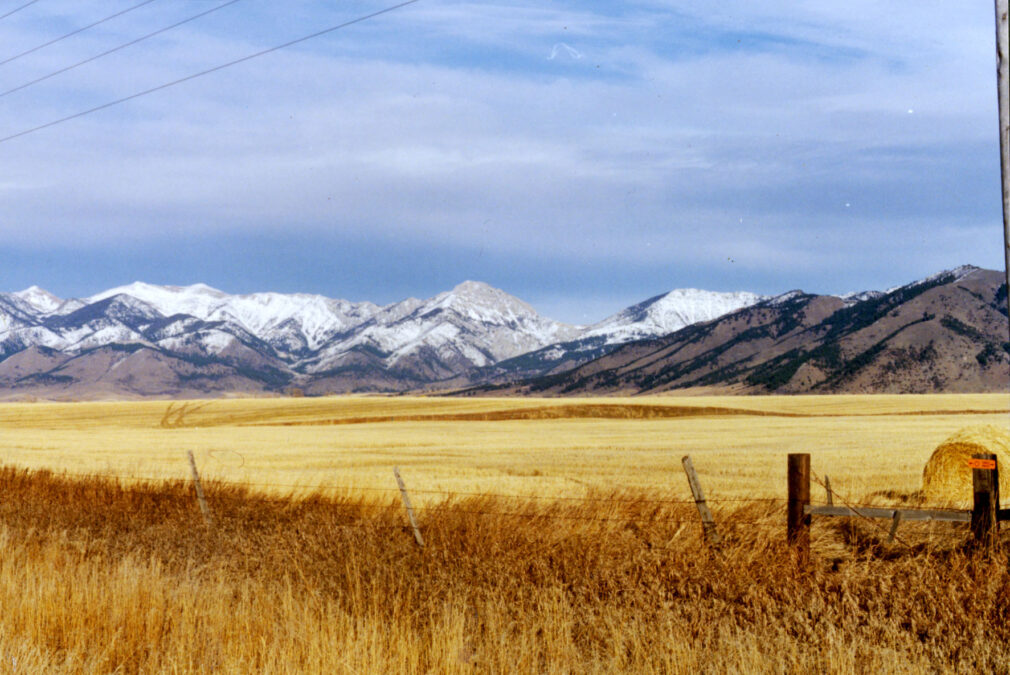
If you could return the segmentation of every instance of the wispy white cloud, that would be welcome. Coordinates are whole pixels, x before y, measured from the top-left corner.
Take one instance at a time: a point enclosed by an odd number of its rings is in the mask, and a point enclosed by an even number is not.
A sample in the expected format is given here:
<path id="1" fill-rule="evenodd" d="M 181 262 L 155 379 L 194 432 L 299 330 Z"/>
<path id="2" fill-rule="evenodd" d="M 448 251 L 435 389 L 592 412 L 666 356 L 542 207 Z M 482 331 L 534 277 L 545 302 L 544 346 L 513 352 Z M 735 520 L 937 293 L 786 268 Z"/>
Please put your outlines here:
<path id="1" fill-rule="evenodd" d="M 548 60 L 553 60 L 562 54 L 572 59 L 576 60 L 583 59 L 583 54 L 566 43 L 562 42 L 554 44 L 548 57 Z"/>
<path id="2" fill-rule="evenodd" d="M 0 146 L 0 240 L 23 245 L 53 240 L 110 247 L 172 235 L 240 237 L 245 233 L 356 234 L 435 244 L 492 248 L 510 256 L 583 261 L 602 282 L 613 266 L 686 268 L 718 280 L 729 258 L 739 267 L 786 280 L 802 269 L 807 279 L 821 269 L 825 287 L 848 267 L 909 276 L 946 255 L 951 263 L 991 260 L 989 238 L 951 235 L 977 232 L 995 212 L 993 175 L 994 93 L 988 12 L 942 4 L 721 3 L 714 7 L 654 0 L 626 4 L 423 2 L 379 20 Z M 203 69 L 379 6 L 300 4 L 294 15 L 282 5 L 250 2 L 241 9 L 2 100 L 0 136 Z M 0 87 L 18 83 L 194 10 L 188 2 L 98 30 L 0 70 Z M 64 21 L 0 23 L 0 45 L 15 51 L 89 17 L 85 4 L 55 1 L 49 5 Z M 890 251 L 915 232 L 915 257 L 895 263 Z"/>

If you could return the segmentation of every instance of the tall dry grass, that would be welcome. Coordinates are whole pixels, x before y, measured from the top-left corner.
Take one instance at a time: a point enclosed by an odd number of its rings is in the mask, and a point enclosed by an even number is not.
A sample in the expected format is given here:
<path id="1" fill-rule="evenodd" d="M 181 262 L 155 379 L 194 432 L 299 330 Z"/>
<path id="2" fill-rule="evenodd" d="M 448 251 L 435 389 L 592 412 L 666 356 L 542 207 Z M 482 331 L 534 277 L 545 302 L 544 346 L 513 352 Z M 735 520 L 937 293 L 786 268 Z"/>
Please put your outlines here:
<path id="1" fill-rule="evenodd" d="M 823 520 L 815 524 L 815 565 L 798 570 L 784 541 L 784 516 L 779 503 L 742 503 L 715 513 L 725 541 L 719 554 L 706 550 L 692 505 L 665 501 L 643 494 L 590 495 L 600 499 L 551 501 L 469 497 L 431 506 L 419 514 L 427 546 L 416 548 L 398 502 L 352 498 L 263 498 L 233 485 L 206 485 L 216 526 L 204 527 L 190 487 L 183 482 L 125 486 L 103 478 L 80 479 L 7 468 L 0 470 L 0 672 L 135 673 L 307 673 L 841 672 L 1010 672 L 1010 579 L 1006 557 L 980 558 L 961 552 L 965 529 L 951 526 L 902 530 L 909 547 L 884 542 L 886 536 L 867 523 Z"/>

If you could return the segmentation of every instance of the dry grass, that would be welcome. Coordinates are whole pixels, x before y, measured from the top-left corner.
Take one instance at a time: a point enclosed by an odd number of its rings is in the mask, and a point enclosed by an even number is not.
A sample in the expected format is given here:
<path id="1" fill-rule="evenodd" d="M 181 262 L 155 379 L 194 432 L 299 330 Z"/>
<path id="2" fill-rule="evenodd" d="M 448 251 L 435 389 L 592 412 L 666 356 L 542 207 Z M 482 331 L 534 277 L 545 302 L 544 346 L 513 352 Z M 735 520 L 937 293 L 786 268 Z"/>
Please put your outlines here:
<path id="1" fill-rule="evenodd" d="M 629 493 L 558 502 L 472 498 L 431 506 L 420 514 L 428 547 L 420 551 L 407 532 L 398 503 L 355 498 L 264 499 L 232 486 L 208 485 L 216 527 L 203 528 L 190 487 L 182 483 L 125 486 L 105 479 L 72 479 L 5 468 L 0 479 L 0 672 L 109 673 L 193 672 L 264 673 L 660 672 L 664 673 L 785 672 L 1008 672 L 1010 662 L 1010 581 L 1006 558 L 977 559 L 960 552 L 964 528 L 910 528 L 904 534 L 914 547 L 888 546 L 872 528 L 826 520 L 814 526 L 815 566 L 798 571 L 785 544 L 780 506 L 755 504 L 715 513 L 727 543 L 718 555 L 705 550 L 692 504 L 662 503 Z M 831 546 L 847 548 L 847 560 L 832 560 Z"/>
<path id="2" fill-rule="evenodd" d="M 903 523 L 899 542 L 888 544 L 886 527 L 865 520 L 815 519 L 813 569 L 799 572 L 785 546 L 782 502 L 731 501 L 785 497 L 785 454 L 810 451 L 817 475 L 830 474 L 833 488 L 848 501 L 894 503 L 917 493 L 924 464 L 937 444 L 965 425 L 1006 421 L 1007 396 L 598 399 L 586 401 L 357 398 L 197 402 L 168 409 L 167 402 L 0 405 L 4 469 L 0 470 L 0 673 L 200 673 L 711 672 L 1010 672 L 1010 582 L 1006 557 L 984 560 L 964 554 L 965 526 Z M 707 552 L 679 463 L 691 453 L 727 543 L 718 556 Z M 427 548 L 418 550 L 406 528 L 390 469 L 399 464 L 419 510 Z M 204 475 L 216 527 L 205 529 L 187 478 L 186 449 L 194 449 Z"/>

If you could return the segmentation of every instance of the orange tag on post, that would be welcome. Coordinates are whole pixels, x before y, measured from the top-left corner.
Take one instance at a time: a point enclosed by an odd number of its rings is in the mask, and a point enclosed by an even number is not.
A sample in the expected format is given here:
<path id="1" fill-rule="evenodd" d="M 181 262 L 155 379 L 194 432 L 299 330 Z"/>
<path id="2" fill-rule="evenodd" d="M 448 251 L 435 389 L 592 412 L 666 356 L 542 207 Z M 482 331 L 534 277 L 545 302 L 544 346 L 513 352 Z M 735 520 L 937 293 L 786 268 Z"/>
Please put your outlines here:
<path id="1" fill-rule="evenodd" d="M 969 459 L 968 464 L 969 468 L 974 469 L 994 470 L 997 468 L 997 464 L 996 460 L 988 459 Z"/>

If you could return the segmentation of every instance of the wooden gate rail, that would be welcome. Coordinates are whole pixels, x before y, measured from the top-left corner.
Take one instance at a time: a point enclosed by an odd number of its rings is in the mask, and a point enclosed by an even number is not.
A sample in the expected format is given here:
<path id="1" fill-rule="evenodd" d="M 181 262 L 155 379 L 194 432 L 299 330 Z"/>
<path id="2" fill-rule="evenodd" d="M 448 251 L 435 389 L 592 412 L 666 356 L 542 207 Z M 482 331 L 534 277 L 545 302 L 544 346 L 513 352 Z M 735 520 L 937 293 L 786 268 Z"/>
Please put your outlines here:
<path id="1" fill-rule="evenodd" d="M 858 508 L 841 506 L 808 506 L 804 507 L 804 512 L 811 515 L 828 516 L 880 518 L 892 519 L 899 513 L 902 521 L 933 521 L 962 522 L 967 523 L 971 521 L 971 512 L 966 510 L 911 509 L 897 508 L 865 507 Z"/>
<path id="2" fill-rule="evenodd" d="M 966 464 L 972 469 L 972 486 L 973 508 L 968 510 L 887 508 L 887 507 L 814 506 L 810 504 L 810 454 L 796 453 L 788 455 L 788 472 L 787 542 L 795 549 L 798 563 L 806 567 L 810 558 L 810 534 L 811 516 L 878 518 L 893 520 L 888 541 L 894 540 L 897 528 L 902 521 L 939 521 L 969 523 L 976 550 L 994 551 L 999 545 L 999 529 L 1001 521 L 1010 521 L 1010 509 L 1000 509 L 999 480 L 999 469 L 996 455 L 987 453 L 973 456 Z"/>

